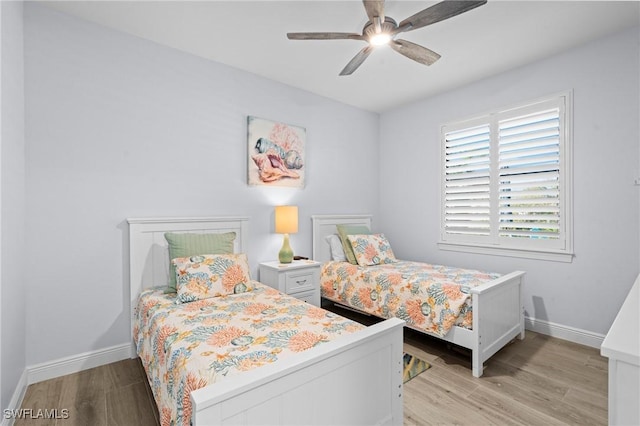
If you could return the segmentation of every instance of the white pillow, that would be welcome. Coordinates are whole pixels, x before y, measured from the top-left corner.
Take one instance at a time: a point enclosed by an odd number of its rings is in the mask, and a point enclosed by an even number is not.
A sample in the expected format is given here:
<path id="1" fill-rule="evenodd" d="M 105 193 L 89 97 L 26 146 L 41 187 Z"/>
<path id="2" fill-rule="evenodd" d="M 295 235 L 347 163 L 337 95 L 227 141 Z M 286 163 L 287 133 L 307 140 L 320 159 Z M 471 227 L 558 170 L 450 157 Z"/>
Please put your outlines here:
<path id="1" fill-rule="evenodd" d="M 330 247 L 331 259 L 334 261 L 340 261 L 342 262 L 347 260 L 343 248 L 340 238 L 337 234 L 328 235 L 325 239 Z"/>

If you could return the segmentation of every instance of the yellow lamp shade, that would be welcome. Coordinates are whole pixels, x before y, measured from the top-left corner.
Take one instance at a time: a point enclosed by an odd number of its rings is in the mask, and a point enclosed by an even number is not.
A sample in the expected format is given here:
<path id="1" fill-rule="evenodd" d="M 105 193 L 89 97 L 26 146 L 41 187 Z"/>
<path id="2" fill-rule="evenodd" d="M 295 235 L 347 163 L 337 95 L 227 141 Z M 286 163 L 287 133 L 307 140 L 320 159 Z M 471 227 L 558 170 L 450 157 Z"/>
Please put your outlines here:
<path id="1" fill-rule="evenodd" d="M 275 232 L 283 234 L 294 233 L 298 232 L 298 206 L 276 206 L 275 211 Z"/>

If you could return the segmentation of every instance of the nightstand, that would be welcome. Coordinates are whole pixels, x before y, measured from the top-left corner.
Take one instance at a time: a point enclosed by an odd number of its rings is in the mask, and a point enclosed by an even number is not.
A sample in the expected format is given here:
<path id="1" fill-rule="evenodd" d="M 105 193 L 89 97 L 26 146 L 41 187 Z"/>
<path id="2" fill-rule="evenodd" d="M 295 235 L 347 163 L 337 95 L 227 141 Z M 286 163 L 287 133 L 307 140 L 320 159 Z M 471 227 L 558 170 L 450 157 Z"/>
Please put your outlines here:
<path id="1" fill-rule="evenodd" d="M 259 279 L 263 284 L 268 285 L 282 292 L 319 307 L 320 303 L 320 263 L 312 260 L 300 260 L 287 264 L 282 264 L 278 261 L 262 262 L 259 266 Z"/>

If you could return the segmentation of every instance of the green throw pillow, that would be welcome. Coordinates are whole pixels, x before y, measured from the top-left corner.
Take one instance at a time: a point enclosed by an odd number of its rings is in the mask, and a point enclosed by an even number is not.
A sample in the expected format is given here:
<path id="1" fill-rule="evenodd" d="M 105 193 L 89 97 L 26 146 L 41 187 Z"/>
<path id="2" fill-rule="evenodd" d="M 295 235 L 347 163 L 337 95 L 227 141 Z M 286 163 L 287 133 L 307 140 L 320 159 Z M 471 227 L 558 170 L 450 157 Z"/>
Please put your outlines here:
<path id="1" fill-rule="evenodd" d="M 170 275 L 167 293 L 176 292 L 176 273 L 175 266 L 171 263 L 171 259 L 189 257 L 199 255 L 230 254 L 234 254 L 234 242 L 236 235 L 235 231 L 226 233 L 207 233 L 203 234 L 187 233 L 165 233 L 164 235 L 169 247 Z"/>
<path id="2" fill-rule="evenodd" d="M 339 236 L 347 259 L 350 263 L 356 265 L 358 264 L 352 247 L 346 235 L 361 235 L 365 234 L 367 235 L 372 234 L 368 227 L 364 225 L 360 225 L 338 224 L 336 227 Z"/>

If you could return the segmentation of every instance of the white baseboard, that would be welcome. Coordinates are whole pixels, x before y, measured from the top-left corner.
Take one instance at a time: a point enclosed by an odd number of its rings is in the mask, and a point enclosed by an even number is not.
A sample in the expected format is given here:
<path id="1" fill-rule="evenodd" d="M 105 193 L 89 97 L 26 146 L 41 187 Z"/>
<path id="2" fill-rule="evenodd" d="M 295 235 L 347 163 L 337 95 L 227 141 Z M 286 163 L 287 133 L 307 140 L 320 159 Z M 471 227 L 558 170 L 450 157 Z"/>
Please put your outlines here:
<path id="1" fill-rule="evenodd" d="M 24 370 L 17 384 L 13 395 L 9 403 L 9 406 L 5 409 L 12 410 L 17 410 L 21 407 L 26 391 L 28 385 L 27 380 L 27 374 L 26 370 Z M 2 422 L 0 424 L 2 426 L 13 426 L 15 419 L 14 417 L 6 418 L 3 410 Z"/>
<path id="2" fill-rule="evenodd" d="M 591 332 L 584 330 L 571 327 L 529 317 L 525 317 L 525 329 L 576 343 L 595 348 L 600 348 L 605 336 L 601 334 Z"/>
<path id="3" fill-rule="evenodd" d="M 87 352 L 32 366 L 26 368 L 28 384 L 31 384 L 77 372 L 126 359 L 131 357 L 131 344 L 122 344 L 99 350 Z"/>

